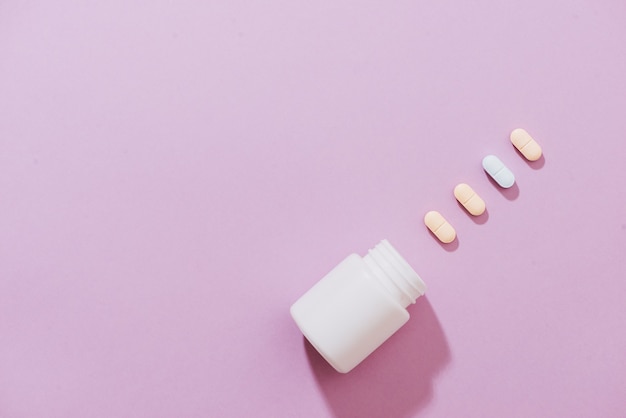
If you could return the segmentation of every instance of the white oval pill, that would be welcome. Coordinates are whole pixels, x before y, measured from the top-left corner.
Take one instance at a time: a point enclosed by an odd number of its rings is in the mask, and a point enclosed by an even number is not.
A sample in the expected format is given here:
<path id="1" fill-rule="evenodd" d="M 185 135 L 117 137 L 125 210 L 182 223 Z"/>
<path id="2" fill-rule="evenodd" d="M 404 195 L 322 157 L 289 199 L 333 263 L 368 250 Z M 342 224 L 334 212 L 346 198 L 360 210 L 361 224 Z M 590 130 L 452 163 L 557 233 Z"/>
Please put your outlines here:
<path id="1" fill-rule="evenodd" d="M 455 197 L 460 204 L 473 216 L 478 216 L 485 212 L 486 206 L 484 201 L 468 184 L 463 183 L 457 185 L 454 189 L 454 193 Z"/>
<path id="2" fill-rule="evenodd" d="M 504 188 L 508 188 L 512 187 L 515 181 L 515 178 L 513 174 L 504 164 L 499 158 L 493 155 L 488 155 L 483 159 L 482 164 L 484 169 L 500 186 Z"/>
<path id="3" fill-rule="evenodd" d="M 519 128 L 512 131 L 510 135 L 510 139 L 513 144 L 527 160 L 531 161 L 535 161 L 539 159 L 542 154 L 542 150 L 540 146 L 524 129 Z"/>
<path id="4" fill-rule="evenodd" d="M 431 211 L 425 214 L 424 223 L 428 228 L 441 242 L 446 243 L 450 243 L 455 239 L 456 235 L 456 231 L 452 226 L 439 212 L 435 211 Z"/>

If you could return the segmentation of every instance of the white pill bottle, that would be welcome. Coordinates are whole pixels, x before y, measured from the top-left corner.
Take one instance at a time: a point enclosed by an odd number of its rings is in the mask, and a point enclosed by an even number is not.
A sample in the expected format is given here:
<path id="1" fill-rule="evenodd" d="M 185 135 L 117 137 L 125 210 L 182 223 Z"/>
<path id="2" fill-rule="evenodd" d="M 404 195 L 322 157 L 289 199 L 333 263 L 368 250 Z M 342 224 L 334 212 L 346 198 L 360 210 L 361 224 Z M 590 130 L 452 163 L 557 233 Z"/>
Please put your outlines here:
<path id="1" fill-rule="evenodd" d="M 339 372 L 347 373 L 362 361 L 408 321 L 410 315 L 405 308 L 426 292 L 426 286 L 418 275 L 387 240 L 383 240 L 363 257 L 356 254 L 350 255 L 339 264 L 293 304 L 290 309 L 291 315 L 306 338 L 327 361 Z"/>

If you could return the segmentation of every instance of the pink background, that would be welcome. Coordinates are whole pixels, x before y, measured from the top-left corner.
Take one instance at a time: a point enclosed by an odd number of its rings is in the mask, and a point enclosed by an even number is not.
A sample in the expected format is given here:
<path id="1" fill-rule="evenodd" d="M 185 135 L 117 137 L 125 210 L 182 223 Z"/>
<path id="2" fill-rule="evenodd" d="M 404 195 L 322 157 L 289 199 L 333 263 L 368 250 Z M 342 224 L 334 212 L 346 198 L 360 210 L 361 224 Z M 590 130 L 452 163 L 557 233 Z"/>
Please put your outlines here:
<path id="1" fill-rule="evenodd" d="M 32 1 L 1 1 L 0 7 L 0 417 L 529 417 L 625 417 L 626 410 L 626 5 L 623 1 L 315 1 Z M 410 308 L 412 321 L 349 375 L 336 374 L 306 343 L 288 314 L 289 305 L 350 252 L 361 253 L 387 237 L 429 284 L 427 295 Z M 518 187 L 505 193 L 489 182 L 479 163 L 487 153 L 497 154 L 516 174 Z M 457 182 L 469 182 L 487 201 L 488 215 L 475 221 L 461 210 L 451 194 Z M 545 160 L 528 165 L 507 141 L 510 130 L 523 126 L 544 146 Z M 443 248 L 421 224 L 424 212 L 436 208 L 458 229 L 458 243 Z"/>

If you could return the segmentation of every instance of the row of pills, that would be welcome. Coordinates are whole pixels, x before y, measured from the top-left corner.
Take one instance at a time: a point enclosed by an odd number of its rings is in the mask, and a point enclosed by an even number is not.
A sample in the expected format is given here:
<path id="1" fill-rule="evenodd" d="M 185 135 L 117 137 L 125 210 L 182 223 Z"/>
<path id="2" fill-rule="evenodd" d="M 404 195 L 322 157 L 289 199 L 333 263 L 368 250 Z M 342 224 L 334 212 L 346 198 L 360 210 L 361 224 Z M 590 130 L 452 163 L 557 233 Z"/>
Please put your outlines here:
<path id="1" fill-rule="evenodd" d="M 498 185 L 503 188 L 509 188 L 513 186 L 515 182 L 514 174 L 505 165 L 499 158 L 494 155 L 488 155 L 483 159 L 482 164 L 483 168 Z M 486 211 L 486 205 L 483 199 L 467 184 L 461 183 L 454 188 L 454 195 L 457 201 L 473 216 L 480 216 Z M 442 242 L 447 244 L 453 242 L 456 237 L 456 232 L 453 226 L 437 211 L 429 211 L 424 218 L 424 222 L 428 229 Z M 512 143 L 528 161 L 536 161 L 541 158 L 542 150 L 540 146 L 524 129 L 519 128 L 512 131 L 510 135 L 510 139 Z"/>

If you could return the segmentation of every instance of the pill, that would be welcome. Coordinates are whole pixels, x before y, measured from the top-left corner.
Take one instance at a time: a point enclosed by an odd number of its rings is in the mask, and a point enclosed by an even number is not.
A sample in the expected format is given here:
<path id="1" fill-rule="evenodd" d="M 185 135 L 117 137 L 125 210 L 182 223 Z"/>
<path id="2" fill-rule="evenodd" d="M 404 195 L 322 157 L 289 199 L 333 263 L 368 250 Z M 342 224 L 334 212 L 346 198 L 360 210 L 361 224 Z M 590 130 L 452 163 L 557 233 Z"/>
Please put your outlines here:
<path id="1" fill-rule="evenodd" d="M 542 154 L 542 150 L 539 144 L 530 136 L 526 130 L 519 128 L 512 131 L 510 135 L 510 139 L 513 144 L 527 160 L 531 161 L 535 161 L 539 159 Z"/>
<path id="2" fill-rule="evenodd" d="M 468 184 L 462 183 L 457 185 L 454 189 L 454 196 L 458 201 L 470 214 L 474 216 L 478 216 L 484 213 L 486 206 L 484 201 Z"/>
<path id="3" fill-rule="evenodd" d="M 488 155 L 483 159 L 482 164 L 484 169 L 501 187 L 506 188 L 510 188 L 515 183 L 515 178 L 513 174 L 502 162 L 499 158 L 493 155 Z"/>
<path id="4" fill-rule="evenodd" d="M 455 239 L 456 235 L 455 229 L 452 226 L 439 212 L 435 211 L 431 211 L 425 214 L 424 223 L 428 228 L 441 242 L 446 243 L 450 243 Z"/>

